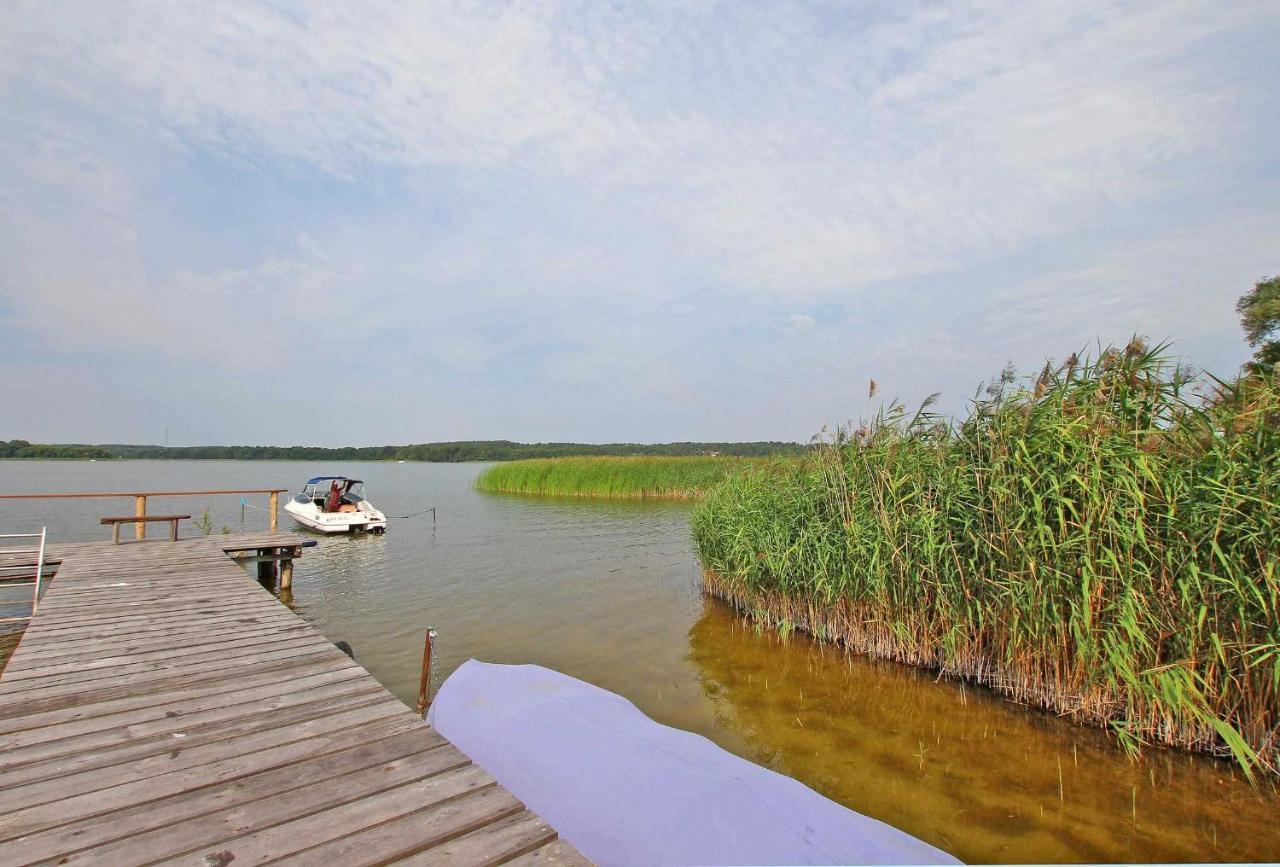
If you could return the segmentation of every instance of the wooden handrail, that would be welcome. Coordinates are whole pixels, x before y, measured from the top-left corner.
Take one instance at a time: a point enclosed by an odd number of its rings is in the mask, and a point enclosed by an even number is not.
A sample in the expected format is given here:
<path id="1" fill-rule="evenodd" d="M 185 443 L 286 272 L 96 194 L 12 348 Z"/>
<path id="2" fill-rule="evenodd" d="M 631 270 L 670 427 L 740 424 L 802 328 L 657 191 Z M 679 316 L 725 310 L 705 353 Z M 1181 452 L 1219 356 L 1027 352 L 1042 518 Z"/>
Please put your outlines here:
<path id="1" fill-rule="evenodd" d="M 0 493 L 0 499 L 82 498 L 117 497 L 197 496 L 231 494 L 255 494 L 288 492 L 284 489 L 247 489 L 190 491 L 112 492 L 56 493 Z"/>
<path id="2" fill-rule="evenodd" d="M 279 494 L 288 492 L 284 489 L 242 489 L 187 491 L 115 492 L 37 493 L 0 493 L 0 499 L 49 499 L 72 498 L 135 498 L 135 517 L 146 517 L 146 502 L 149 497 L 169 497 L 247 494 L 270 494 L 270 529 L 274 531 L 278 530 L 278 510 Z M 135 526 L 135 539 L 145 540 L 145 522 L 137 522 Z"/>

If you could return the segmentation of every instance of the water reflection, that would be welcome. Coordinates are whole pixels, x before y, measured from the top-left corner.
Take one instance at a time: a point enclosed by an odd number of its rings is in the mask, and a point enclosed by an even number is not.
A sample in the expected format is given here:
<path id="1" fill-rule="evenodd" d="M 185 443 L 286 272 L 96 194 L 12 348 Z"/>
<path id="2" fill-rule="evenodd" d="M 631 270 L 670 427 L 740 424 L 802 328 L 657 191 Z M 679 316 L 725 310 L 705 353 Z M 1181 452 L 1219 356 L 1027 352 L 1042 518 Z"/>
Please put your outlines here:
<path id="1" fill-rule="evenodd" d="M 751 759 L 798 779 L 835 800 L 901 828 L 970 861 L 1094 861 L 1273 860 L 1280 851 L 1276 796 L 1253 791 L 1240 781 L 1230 765 L 1157 749 L 1136 763 L 1124 760 L 1101 731 L 1081 729 L 1046 714 L 1012 705 L 983 690 L 936 678 L 903 666 L 853 656 L 798 635 L 784 641 L 777 633 L 757 631 L 724 605 L 711 599 L 689 633 L 689 658 L 696 666 L 703 693 L 714 705 L 716 724 L 740 737 Z"/>

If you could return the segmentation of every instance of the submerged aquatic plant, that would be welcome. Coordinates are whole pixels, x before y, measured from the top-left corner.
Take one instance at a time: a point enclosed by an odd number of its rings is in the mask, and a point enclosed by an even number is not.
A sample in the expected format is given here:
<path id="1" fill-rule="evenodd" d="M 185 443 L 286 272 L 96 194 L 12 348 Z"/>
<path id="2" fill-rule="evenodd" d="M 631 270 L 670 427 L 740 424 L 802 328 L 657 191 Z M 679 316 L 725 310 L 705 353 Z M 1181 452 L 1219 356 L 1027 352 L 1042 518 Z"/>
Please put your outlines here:
<path id="1" fill-rule="evenodd" d="M 1018 382 L 1009 374 L 976 398 L 966 419 L 950 424 L 925 407 L 911 415 L 896 403 L 862 426 L 837 429 L 790 470 L 751 471 L 731 476 L 695 509 L 691 522 L 709 590 L 776 623 L 791 623 L 861 651 L 985 683 L 1019 701 L 1053 710 L 1078 721 L 1110 726 L 1128 748 L 1156 742 L 1233 757 L 1245 768 L 1280 768 L 1280 392 L 1274 379 L 1258 375 L 1233 383 L 1211 380 L 1208 396 L 1157 347 L 1135 340 L 1129 346 L 1046 366 L 1037 378 Z"/>

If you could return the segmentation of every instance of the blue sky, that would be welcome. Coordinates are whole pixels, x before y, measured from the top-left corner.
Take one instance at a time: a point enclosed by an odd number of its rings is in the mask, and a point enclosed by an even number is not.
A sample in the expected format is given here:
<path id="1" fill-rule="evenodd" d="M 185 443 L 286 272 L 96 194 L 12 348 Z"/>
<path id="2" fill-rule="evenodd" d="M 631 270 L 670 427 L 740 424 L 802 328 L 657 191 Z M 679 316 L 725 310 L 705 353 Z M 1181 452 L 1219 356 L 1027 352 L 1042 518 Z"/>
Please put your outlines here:
<path id="1" fill-rule="evenodd" d="M 1257 279 L 1280 271 L 1280 91 L 1274 66 L 1280 11 L 1275 2 L 1095 4 L 1077 1 L 1006 4 L 856 3 L 221 4 L 5 3 L 0 18 L 0 438 L 116 442 L 194 443 L 373 444 L 472 438 L 601 441 L 807 439 L 823 425 L 867 413 L 867 379 L 910 404 L 939 391 L 943 410 L 960 413 L 978 384 L 1011 360 L 1027 371 L 1095 342 L 1172 338 L 1185 361 L 1227 374 L 1246 358 L 1232 304 Z"/>

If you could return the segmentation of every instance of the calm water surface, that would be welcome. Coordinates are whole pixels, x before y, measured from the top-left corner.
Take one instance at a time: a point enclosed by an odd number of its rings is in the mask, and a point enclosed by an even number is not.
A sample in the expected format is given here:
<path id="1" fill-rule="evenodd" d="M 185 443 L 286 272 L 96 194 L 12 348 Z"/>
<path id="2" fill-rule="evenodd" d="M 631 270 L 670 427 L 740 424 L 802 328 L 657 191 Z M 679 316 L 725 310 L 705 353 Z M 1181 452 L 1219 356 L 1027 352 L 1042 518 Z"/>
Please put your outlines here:
<path id="1" fill-rule="evenodd" d="M 546 665 L 622 694 L 660 722 L 703 734 L 726 749 L 791 776 L 851 808 L 891 823 L 968 861 L 1272 861 L 1280 859 L 1280 798 L 1248 787 L 1228 765 L 1172 752 L 1152 751 L 1138 763 L 1127 759 L 1102 735 L 908 668 L 851 656 L 797 636 L 787 641 L 743 623 L 727 606 L 701 596 L 687 525 L 688 507 L 680 504 L 555 500 L 480 494 L 470 488 L 482 465 L 384 464 L 315 465 L 289 462 L 0 462 L 0 492 L 41 491 L 297 487 L 312 474 L 343 473 L 366 479 L 370 499 L 391 516 L 438 505 L 438 524 L 422 518 L 394 520 L 385 537 L 319 539 L 296 566 L 293 606 L 331 638 L 348 640 L 361 663 L 408 704 L 415 698 L 424 627 L 437 627 L 436 685 L 466 659 Z M 0 532 L 20 532 L 47 524 L 55 540 L 107 538 L 99 516 L 133 510 L 127 500 L 0 502 Z M 264 529 L 266 514 L 232 498 L 153 501 L 150 511 L 210 512 L 215 529 Z"/>

